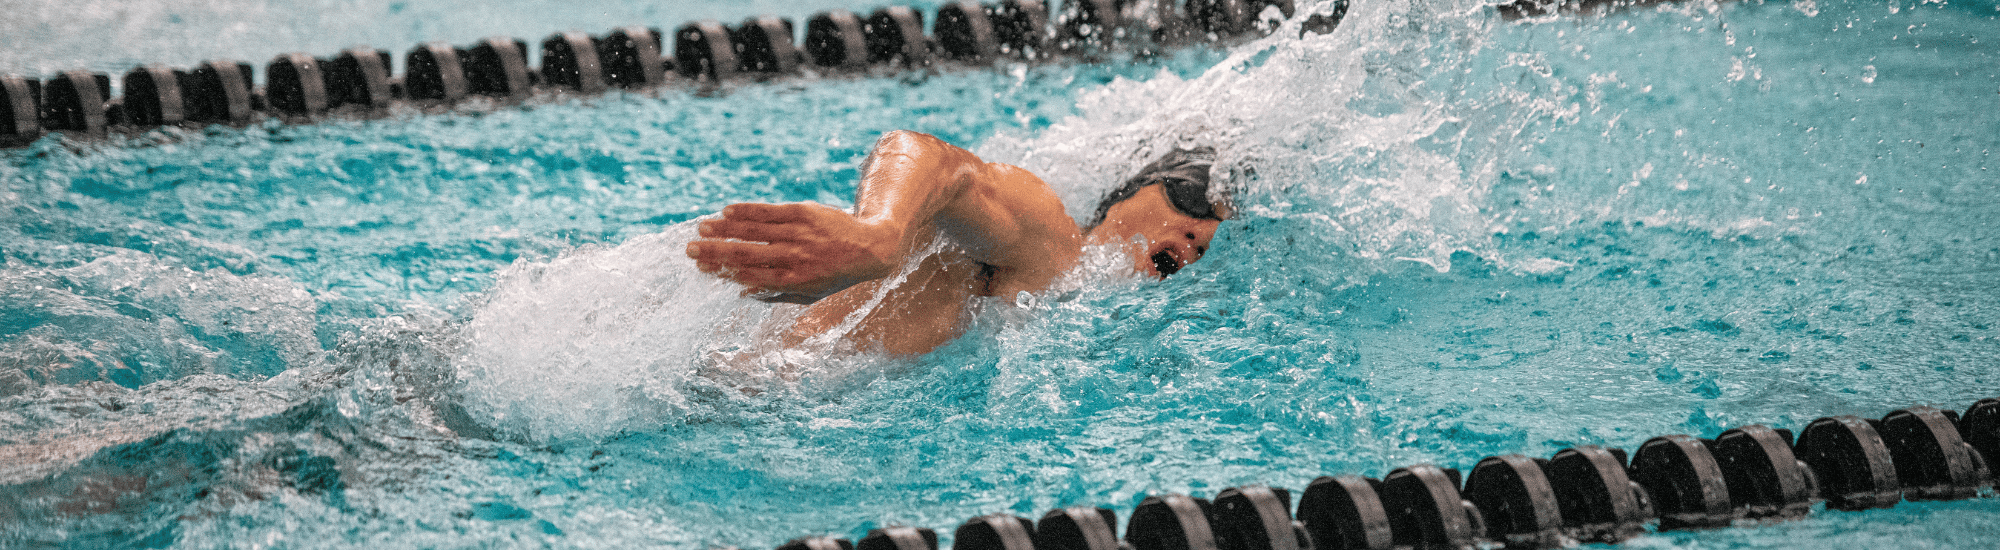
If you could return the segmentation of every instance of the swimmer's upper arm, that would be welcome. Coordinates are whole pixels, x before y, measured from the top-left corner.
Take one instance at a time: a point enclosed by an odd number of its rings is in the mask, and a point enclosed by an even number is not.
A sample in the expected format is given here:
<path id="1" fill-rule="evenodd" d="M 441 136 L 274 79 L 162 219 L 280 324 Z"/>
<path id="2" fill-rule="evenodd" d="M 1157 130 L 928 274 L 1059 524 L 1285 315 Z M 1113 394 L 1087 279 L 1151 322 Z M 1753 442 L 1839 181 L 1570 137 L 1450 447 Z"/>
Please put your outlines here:
<path id="1" fill-rule="evenodd" d="M 1080 254 L 1081 235 L 1052 189 L 1034 174 L 1014 166 L 985 162 L 973 154 L 927 134 L 898 130 L 883 135 L 867 160 L 856 200 L 856 218 L 899 230 L 905 253 L 933 227 L 967 252 L 970 258 L 996 267 L 996 280 L 1019 281 L 1004 287 L 1037 287 L 1069 267 Z"/>
<path id="2" fill-rule="evenodd" d="M 1061 271 L 1074 261 L 1082 237 L 1056 194 L 1044 181 L 1024 169 L 1000 163 L 983 164 L 977 179 L 960 192 L 947 220 L 941 220 L 940 227 L 970 252 L 974 258 L 1004 270 Z"/>

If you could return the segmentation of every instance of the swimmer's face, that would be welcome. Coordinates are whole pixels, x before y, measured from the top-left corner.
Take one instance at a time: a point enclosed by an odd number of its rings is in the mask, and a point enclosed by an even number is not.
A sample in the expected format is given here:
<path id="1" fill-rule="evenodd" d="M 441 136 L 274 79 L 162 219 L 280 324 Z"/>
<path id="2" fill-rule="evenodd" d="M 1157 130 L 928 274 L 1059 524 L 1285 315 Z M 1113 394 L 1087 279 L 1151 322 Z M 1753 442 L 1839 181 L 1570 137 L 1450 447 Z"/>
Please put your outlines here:
<path id="1" fill-rule="evenodd" d="M 1136 271 L 1157 278 L 1167 277 L 1204 256 L 1220 220 L 1194 217 L 1175 208 L 1161 185 L 1147 185 L 1131 197 L 1112 206 L 1106 211 L 1103 221 L 1088 234 L 1087 241 L 1092 244 L 1115 244 L 1130 245 Z M 1134 241 L 1134 236 L 1143 238 L 1143 250 Z M 1227 209 L 1216 212 L 1222 217 L 1228 217 Z"/>

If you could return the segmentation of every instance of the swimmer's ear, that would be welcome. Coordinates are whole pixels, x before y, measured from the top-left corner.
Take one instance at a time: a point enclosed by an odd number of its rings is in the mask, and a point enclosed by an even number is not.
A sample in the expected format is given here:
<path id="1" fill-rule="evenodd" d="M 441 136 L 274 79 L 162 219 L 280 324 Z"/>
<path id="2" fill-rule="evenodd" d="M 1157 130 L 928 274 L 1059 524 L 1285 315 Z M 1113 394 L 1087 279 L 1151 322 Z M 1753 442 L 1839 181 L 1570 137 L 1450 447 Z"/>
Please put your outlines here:
<path id="1" fill-rule="evenodd" d="M 797 293 L 788 293 L 753 287 L 746 289 L 740 293 L 740 297 L 746 297 L 769 303 L 785 303 L 807 305 L 814 303 L 821 298 Z"/>

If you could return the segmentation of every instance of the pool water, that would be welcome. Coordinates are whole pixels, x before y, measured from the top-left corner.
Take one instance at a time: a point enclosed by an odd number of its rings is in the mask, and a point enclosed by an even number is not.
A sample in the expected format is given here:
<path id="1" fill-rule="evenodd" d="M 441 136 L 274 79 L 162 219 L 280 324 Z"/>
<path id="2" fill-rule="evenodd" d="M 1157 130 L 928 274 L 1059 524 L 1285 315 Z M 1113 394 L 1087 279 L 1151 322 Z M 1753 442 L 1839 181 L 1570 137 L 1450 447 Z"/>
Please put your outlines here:
<path id="1" fill-rule="evenodd" d="M 2000 206 L 1993 171 L 2000 140 L 2000 5 L 1991 1 L 1691 2 L 1540 21 L 1505 22 L 1476 0 L 1356 1 L 1337 31 L 1300 38 L 1293 20 L 1272 37 L 1228 48 L 866 78 L 816 77 L 734 85 L 717 94 L 671 89 L 290 125 L 155 131 L 94 142 L 49 138 L 0 158 L 0 547 L 772 547 L 792 537 L 901 524 L 949 530 L 973 515 L 1095 504 L 1126 512 L 1149 492 L 1213 493 L 1251 482 L 1298 489 L 1320 474 L 1371 474 L 1418 462 L 1465 466 L 1493 454 L 1544 456 L 1578 443 L 1628 447 L 1670 432 L 1709 436 L 1750 422 L 1796 428 L 1821 415 L 1879 415 L 1919 403 L 1954 409 L 2000 393 Z M 1051 292 L 982 302 L 966 336 L 917 359 L 827 348 L 773 350 L 757 336 L 791 311 L 741 299 L 679 255 L 694 220 L 732 202 L 813 200 L 846 206 L 860 157 L 882 131 L 921 130 L 1043 175 L 1078 214 L 1161 147 L 1214 144 L 1243 206 L 1204 260 L 1159 283 L 1093 261 Z M 4 48 L 0 71 L 40 74 L 74 66 L 121 73 L 133 63 L 328 51 L 362 39 L 399 52 L 420 41 L 634 24 L 869 7 L 873 4 L 609 3 L 553 11 L 527 3 L 361 2 L 33 3 L 0 23 L 0 35 L 33 38 Z M 1983 497 L 1713 530 L 1651 533 L 1622 545 L 1637 548 L 1972 548 L 2000 544 L 2000 501 Z"/>

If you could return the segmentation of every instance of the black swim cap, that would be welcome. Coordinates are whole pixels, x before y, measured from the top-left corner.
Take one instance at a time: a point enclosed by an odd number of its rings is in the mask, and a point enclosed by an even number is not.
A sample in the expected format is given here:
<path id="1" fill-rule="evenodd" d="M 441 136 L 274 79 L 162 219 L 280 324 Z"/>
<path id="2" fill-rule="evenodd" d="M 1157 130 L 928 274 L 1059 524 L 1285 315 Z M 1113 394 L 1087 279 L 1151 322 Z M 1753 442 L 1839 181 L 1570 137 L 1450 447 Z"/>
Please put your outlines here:
<path id="1" fill-rule="evenodd" d="M 1101 223 L 1112 206 L 1133 196 L 1141 189 L 1149 185 L 1162 184 L 1171 204 L 1180 212 L 1193 218 L 1222 220 L 1223 216 L 1209 198 L 1210 178 L 1209 172 L 1217 155 L 1212 147 L 1202 146 L 1191 149 L 1176 149 L 1140 169 L 1139 173 L 1125 182 L 1100 202 L 1089 226 L 1093 227 Z"/>

